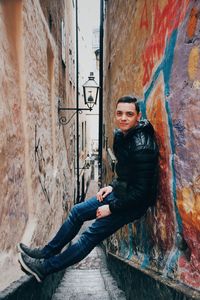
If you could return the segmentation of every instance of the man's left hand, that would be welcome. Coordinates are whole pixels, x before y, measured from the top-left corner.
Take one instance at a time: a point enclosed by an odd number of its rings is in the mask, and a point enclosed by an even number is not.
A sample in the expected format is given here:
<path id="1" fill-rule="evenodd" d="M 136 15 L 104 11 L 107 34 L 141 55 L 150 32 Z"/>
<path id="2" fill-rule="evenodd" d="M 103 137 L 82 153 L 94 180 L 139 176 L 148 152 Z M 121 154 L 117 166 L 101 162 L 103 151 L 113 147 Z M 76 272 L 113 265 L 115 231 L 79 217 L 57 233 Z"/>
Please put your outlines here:
<path id="1" fill-rule="evenodd" d="M 111 213 L 110 208 L 109 210 L 109 205 L 105 204 L 107 205 L 104 205 L 98 208 L 96 212 L 96 218 L 99 219 L 110 215 Z"/>

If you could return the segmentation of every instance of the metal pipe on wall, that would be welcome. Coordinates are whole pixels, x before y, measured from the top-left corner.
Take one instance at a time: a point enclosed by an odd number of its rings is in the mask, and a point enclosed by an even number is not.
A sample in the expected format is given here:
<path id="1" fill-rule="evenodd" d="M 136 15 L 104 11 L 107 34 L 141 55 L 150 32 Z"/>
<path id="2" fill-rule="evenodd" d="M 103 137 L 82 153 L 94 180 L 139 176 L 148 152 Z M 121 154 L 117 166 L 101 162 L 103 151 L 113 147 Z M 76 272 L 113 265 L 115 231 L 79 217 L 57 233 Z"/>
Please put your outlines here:
<path id="1" fill-rule="evenodd" d="M 102 186 L 102 157 L 103 139 L 103 135 L 102 137 L 103 131 L 103 42 L 104 30 L 103 26 L 104 22 L 104 0 L 100 0 L 100 34 L 99 38 L 100 52 L 99 74 L 99 87 L 100 85 L 99 94 L 99 151 L 98 163 L 99 167 L 98 172 L 99 178 L 98 180 L 99 186 Z"/>
<path id="2" fill-rule="evenodd" d="M 75 17 L 76 23 L 76 63 L 76 107 L 78 110 L 79 106 L 79 51 L 78 46 L 79 48 L 78 37 L 78 0 L 76 0 L 75 4 L 76 6 L 76 19 Z M 80 195 L 80 187 L 79 168 L 79 114 L 77 110 L 76 117 L 76 162 L 77 180 L 77 192 L 76 203 L 80 202 L 79 201 Z"/>

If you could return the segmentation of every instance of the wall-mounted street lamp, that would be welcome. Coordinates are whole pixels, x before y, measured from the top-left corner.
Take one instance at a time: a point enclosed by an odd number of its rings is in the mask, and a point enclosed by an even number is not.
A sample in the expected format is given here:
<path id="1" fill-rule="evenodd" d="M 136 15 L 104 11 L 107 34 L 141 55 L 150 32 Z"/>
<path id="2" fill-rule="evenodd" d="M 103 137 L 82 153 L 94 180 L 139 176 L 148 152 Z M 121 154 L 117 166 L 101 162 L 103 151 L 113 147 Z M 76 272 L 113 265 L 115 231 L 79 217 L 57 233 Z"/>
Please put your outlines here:
<path id="1" fill-rule="evenodd" d="M 99 87 L 94 78 L 95 78 L 93 72 L 90 72 L 90 76 L 89 76 L 87 81 L 84 83 L 83 88 L 83 92 L 85 104 L 87 105 L 90 111 L 91 111 L 95 104 L 96 104 L 98 95 Z"/>
<path id="2" fill-rule="evenodd" d="M 58 110 L 59 124 L 63 125 L 67 125 L 71 120 L 72 118 L 77 112 L 82 113 L 83 110 L 87 110 L 92 111 L 92 110 L 94 106 L 97 102 L 99 87 L 97 83 L 94 78 L 95 78 L 93 72 L 90 72 L 90 76 L 89 76 L 87 81 L 84 83 L 83 88 L 84 103 L 88 106 L 83 108 L 78 107 L 70 108 L 62 107 L 59 99 L 58 106 Z M 70 110 L 75 111 L 69 119 L 67 121 L 66 117 L 61 115 L 60 112 L 63 111 L 67 111 Z"/>
<path id="3" fill-rule="evenodd" d="M 95 78 L 93 72 L 90 72 L 90 76 L 89 76 L 87 81 L 85 82 L 83 86 L 83 90 L 84 102 L 87 107 L 80 108 L 79 105 L 79 95 L 78 90 L 77 88 L 76 95 L 76 107 L 62 107 L 59 99 L 58 106 L 58 112 L 59 124 L 63 125 L 67 125 L 71 120 L 74 116 L 76 114 L 76 158 L 77 180 L 77 197 L 76 202 L 78 203 L 80 200 L 80 183 L 79 176 L 80 178 L 79 169 L 80 171 L 79 162 L 79 117 L 78 113 L 82 113 L 82 111 L 86 110 L 91 112 L 94 106 L 97 102 L 99 87 L 97 83 L 94 78 Z M 62 110 L 63 111 L 74 111 L 74 112 L 67 120 L 66 116 L 61 115 Z M 77 87 L 78 85 L 78 73 L 77 75 Z"/>

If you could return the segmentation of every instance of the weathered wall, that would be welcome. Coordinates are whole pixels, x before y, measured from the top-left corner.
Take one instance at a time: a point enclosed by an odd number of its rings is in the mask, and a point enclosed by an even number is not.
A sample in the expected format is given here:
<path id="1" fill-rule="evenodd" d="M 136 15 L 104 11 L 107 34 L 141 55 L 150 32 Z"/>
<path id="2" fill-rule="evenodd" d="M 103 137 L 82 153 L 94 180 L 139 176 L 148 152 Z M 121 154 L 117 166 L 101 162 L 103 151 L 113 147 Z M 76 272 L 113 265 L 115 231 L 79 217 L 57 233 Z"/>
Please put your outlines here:
<path id="1" fill-rule="evenodd" d="M 115 254 L 139 263 L 141 267 L 157 271 L 164 277 L 169 277 L 194 289 L 200 289 L 200 181 L 200 164 L 199 160 L 200 142 L 199 118 L 200 112 L 200 46 L 199 42 L 200 34 L 200 2 L 193 0 L 146 0 L 136 1 L 108 0 L 106 7 L 105 34 L 105 69 L 104 73 L 105 91 L 104 96 L 106 109 L 104 113 L 109 146 L 112 144 L 114 101 L 123 95 L 132 94 L 140 99 L 143 115 L 151 121 L 155 129 L 160 150 L 160 171 L 159 192 L 156 207 L 148 211 L 147 215 L 137 223 L 126 226 L 110 239 L 107 246 Z M 106 169 L 104 174 L 108 177 L 108 170 Z"/>
<path id="2" fill-rule="evenodd" d="M 1 206 L 0 217 L 1 238 L 0 243 L 0 259 L 1 269 L 4 273 L 0 280 L 0 288 L 5 287 L 8 283 L 22 275 L 17 264 L 16 253 L 16 244 L 20 241 L 35 245 L 41 245 L 50 238 L 61 223 L 63 218 L 72 202 L 74 189 L 74 176 L 72 167 L 74 152 L 74 138 L 72 130 L 64 132 L 59 126 L 57 113 L 58 97 L 62 98 L 69 94 L 74 96 L 74 88 L 69 79 L 69 63 L 73 62 L 69 54 L 69 44 L 66 45 L 67 62 L 65 67 L 61 59 L 61 19 L 63 19 L 67 30 L 73 32 L 72 18 L 73 14 L 72 1 L 59 1 L 59 5 L 55 6 L 52 12 L 53 28 L 54 35 L 51 32 L 49 24 L 43 13 L 39 0 L 28 1 L 18 0 L 1 0 L 0 5 L 0 89 L 0 181 L 1 189 L 0 202 Z M 50 11 L 52 1 L 46 1 L 44 5 Z M 70 46 L 73 50 L 73 39 Z M 66 148 L 66 140 L 70 142 Z M 70 166 L 67 160 L 70 159 Z"/>

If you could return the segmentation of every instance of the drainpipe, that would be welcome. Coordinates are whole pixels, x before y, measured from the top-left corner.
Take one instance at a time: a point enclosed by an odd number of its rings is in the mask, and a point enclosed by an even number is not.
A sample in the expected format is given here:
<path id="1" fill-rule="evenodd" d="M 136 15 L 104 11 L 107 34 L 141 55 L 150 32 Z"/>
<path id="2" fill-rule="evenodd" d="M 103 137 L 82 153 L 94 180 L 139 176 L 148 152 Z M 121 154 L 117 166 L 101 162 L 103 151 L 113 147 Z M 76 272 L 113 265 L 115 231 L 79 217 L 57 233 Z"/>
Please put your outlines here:
<path id="1" fill-rule="evenodd" d="M 75 23 L 76 29 L 76 106 L 77 110 L 76 117 L 76 162 L 77 180 L 77 194 L 76 203 L 79 203 L 80 191 L 80 187 L 79 168 L 79 114 L 78 110 L 79 106 L 79 58 L 78 45 L 79 47 L 78 40 L 78 0 L 76 0 L 76 4 L 75 2 L 76 8 L 76 25 Z"/>
<path id="2" fill-rule="evenodd" d="M 98 162 L 99 166 L 98 171 L 98 177 L 99 175 L 98 182 L 100 188 L 102 185 L 102 161 L 103 135 L 102 137 L 103 129 L 103 42 L 104 30 L 103 26 L 104 20 L 104 0 L 100 0 L 100 35 L 99 39 L 100 51 L 100 55 L 99 74 L 99 87 L 100 85 L 99 94 L 99 147 L 98 151 L 99 153 Z"/>

